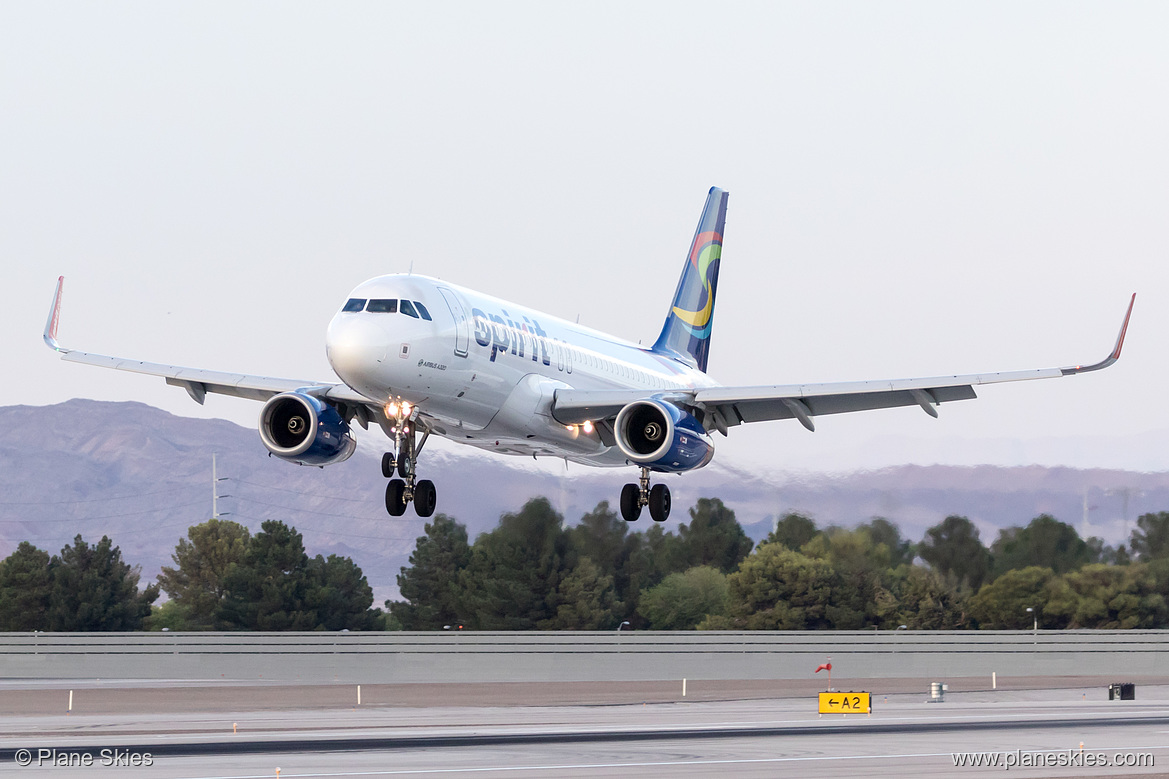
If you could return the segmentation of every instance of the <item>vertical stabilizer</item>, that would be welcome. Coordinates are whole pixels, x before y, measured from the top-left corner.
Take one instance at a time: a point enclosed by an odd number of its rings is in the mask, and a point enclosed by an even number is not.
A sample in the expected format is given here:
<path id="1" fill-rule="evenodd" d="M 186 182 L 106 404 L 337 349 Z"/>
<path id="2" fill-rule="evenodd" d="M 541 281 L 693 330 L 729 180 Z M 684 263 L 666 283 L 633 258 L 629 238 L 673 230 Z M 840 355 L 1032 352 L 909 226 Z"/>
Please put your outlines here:
<path id="1" fill-rule="evenodd" d="M 660 335 L 652 350 L 679 359 L 706 372 L 728 196 L 728 192 L 713 186 L 709 192 L 671 307 Z"/>

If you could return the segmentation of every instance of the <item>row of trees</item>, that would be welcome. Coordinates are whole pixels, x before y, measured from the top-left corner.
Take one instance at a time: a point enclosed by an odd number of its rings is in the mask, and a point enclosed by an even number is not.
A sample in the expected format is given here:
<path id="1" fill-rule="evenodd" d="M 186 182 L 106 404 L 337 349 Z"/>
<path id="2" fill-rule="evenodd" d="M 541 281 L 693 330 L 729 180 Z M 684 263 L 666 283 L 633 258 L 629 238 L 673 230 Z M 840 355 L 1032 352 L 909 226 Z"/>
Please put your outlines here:
<path id="1" fill-rule="evenodd" d="M 1115 549 L 1094 538 L 1083 541 L 1071 526 L 1043 514 L 1024 527 L 1005 528 L 989 549 L 982 544 L 976 525 L 956 515 L 930 528 L 918 544 L 902 538 L 896 525 L 879 517 L 856 528 L 818 528 L 813 520 L 795 513 L 784 516 L 760 546 L 754 549 L 732 512 L 717 499 L 701 499 L 675 534 L 656 525 L 635 533 L 604 502 L 569 529 L 546 500 L 536 499 L 470 544 L 465 527 L 440 514 L 427 528 L 398 578 L 402 601 L 387 603 L 391 626 L 419 631 L 457 624 L 476 629 L 609 629 L 623 625 L 659 629 L 836 629 L 893 628 L 937 629 L 1029 627 L 1034 613 L 1045 627 L 1169 627 L 1169 513 L 1142 515 L 1130 541 L 1136 563 L 1124 545 Z"/>
<path id="2" fill-rule="evenodd" d="M 717 499 L 700 499 L 674 533 L 656 524 L 636 533 L 603 502 L 572 527 L 541 497 L 502 517 L 497 527 L 471 542 L 462 523 L 440 514 L 430 521 L 398 579 L 402 600 L 386 603 L 388 614 L 372 607 L 372 592 L 361 570 L 347 556 L 309 557 L 296 530 L 280 522 L 265 522 L 257 534 L 236 523 L 216 518 L 189 529 L 155 583 L 139 590 L 139 571 L 126 563 L 108 537 L 92 547 L 79 536 L 54 557 L 26 542 L 0 564 L 0 630 L 299 630 L 440 629 L 447 626 L 497 630 L 650 628 L 655 629 L 711 629 L 1014 628 L 1030 626 L 1034 614 L 1045 627 L 1169 627 L 1169 513 L 1142 515 L 1127 547 L 1112 548 L 1095 539 L 1082 540 L 1072 527 L 1044 514 L 1023 527 L 1005 528 L 988 549 L 970 520 L 955 515 L 930 528 L 918 544 L 903 539 L 896 525 L 879 517 L 852 529 L 821 527 L 805 516 L 788 513 L 756 548 L 729 508 Z M 162 589 L 171 599 L 152 608 Z"/>
<path id="3" fill-rule="evenodd" d="M 123 561 L 120 550 L 106 537 L 91 547 L 79 536 L 54 557 L 26 542 L 0 564 L 0 631 L 121 631 L 148 628 L 182 630 L 365 630 L 383 627 L 381 610 L 371 609 L 373 593 L 361 571 L 349 557 L 307 557 L 300 534 L 280 521 L 267 521 L 255 536 L 241 524 L 214 518 L 189 529 L 187 538 L 180 541 L 172 557 L 176 567 L 164 567 L 157 583 L 138 591 L 140 572 Z M 170 595 L 170 601 L 151 610 L 162 589 Z"/>
<path id="4" fill-rule="evenodd" d="M 653 524 L 646 533 L 631 532 L 604 501 L 572 527 L 564 528 L 563 519 L 544 498 L 530 500 L 519 512 L 504 514 L 495 530 L 482 534 L 471 544 L 463 524 L 439 514 L 427 527 L 397 581 L 404 601 L 387 603 L 391 626 L 409 630 L 437 629 L 456 624 L 475 629 L 499 630 L 612 629 L 627 621 L 636 627 L 649 624 L 639 607 L 642 594 L 673 573 L 704 566 L 722 575 L 735 569 L 753 545 L 729 509 L 716 499 L 702 499 L 690 511 L 691 522 L 679 526 L 677 535 Z"/>

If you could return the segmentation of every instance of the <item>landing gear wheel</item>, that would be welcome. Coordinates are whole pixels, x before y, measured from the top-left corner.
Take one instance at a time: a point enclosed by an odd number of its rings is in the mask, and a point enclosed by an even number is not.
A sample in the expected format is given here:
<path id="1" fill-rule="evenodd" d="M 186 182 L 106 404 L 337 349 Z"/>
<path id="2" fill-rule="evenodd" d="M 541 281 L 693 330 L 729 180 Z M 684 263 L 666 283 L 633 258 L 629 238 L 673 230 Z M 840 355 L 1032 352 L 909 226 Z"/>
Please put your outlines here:
<path id="1" fill-rule="evenodd" d="M 640 490 L 638 485 L 634 484 L 626 484 L 622 489 L 620 501 L 620 508 L 623 519 L 628 522 L 636 521 L 639 517 L 641 512 L 640 497 Z"/>
<path id="2" fill-rule="evenodd" d="M 649 507 L 651 518 L 656 522 L 662 522 L 666 520 L 670 514 L 671 504 L 671 495 L 668 486 L 661 484 L 657 484 L 652 487 L 649 496 Z"/>
<path id="3" fill-rule="evenodd" d="M 399 479 L 394 479 L 389 482 L 387 486 L 385 500 L 387 512 L 392 516 L 402 516 L 405 512 L 407 504 L 405 493 L 406 487 L 405 482 Z"/>
<path id="4" fill-rule="evenodd" d="M 416 512 L 419 517 L 426 518 L 430 517 L 434 512 L 436 505 L 436 489 L 434 483 L 430 480 L 420 480 L 415 487 L 414 496 L 414 504 Z"/>
<path id="5" fill-rule="evenodd" d="M 410 443 L 411 438 L 403 438 L 397 464 L 397 471 L 399 476 L 403 479 L 409 479 L 413 472 L 413 452 Z"/>
<path id="6" fill-rule="evenodd" d="M 396 460 L 393 452 L 385 452 L 382 457 L 381 464 L 383 477 L 388 478 L 393 478 L 396 465 Z"/>

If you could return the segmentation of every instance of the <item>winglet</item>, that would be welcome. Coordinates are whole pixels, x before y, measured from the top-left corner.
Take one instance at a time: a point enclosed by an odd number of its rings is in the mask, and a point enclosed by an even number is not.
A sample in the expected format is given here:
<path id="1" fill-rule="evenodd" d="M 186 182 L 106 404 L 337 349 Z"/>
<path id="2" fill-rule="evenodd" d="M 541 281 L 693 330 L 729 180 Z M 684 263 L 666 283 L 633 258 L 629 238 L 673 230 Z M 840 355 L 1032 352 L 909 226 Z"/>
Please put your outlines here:
<path id="1" fill-rule="evenodd" d="M 1137 293 L 1133 293 L 1113 351 L 1102 361 L 1086 366 L 1078 366 L 1060 369 L 1063 375 L 1068 375 L 1104 369 L 1115 363 L 1120 357 L 1129 322 Z"/>
<path id="2" fill-rule="evenodd" d="M 45 343 L 51 348 L 59 352 L 64 352 L 69 350 L 62 349 L 57 340 L 57 336 L 60 314 L 64 277 L 60 276 L 58 280 L 52 306 L 47 319 L 43 336 Z"/>

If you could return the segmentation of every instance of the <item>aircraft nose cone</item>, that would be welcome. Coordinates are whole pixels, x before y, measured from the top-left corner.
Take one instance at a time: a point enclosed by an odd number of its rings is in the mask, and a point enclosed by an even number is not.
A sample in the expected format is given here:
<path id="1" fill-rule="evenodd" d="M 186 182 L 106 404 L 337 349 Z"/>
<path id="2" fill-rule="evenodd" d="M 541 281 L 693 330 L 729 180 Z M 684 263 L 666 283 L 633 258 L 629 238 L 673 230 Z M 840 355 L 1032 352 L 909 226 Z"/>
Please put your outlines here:
<path id="1" fill-rule="evenodd" d="M 326 336 L 327 357 L 336 374 L 352 386 L 353 381 L 372 371 L 385 359 L 389 337 L 383 329 L 368 321 L 361 319 L 359 315 L 338 317 L 331 323 Z"/>

